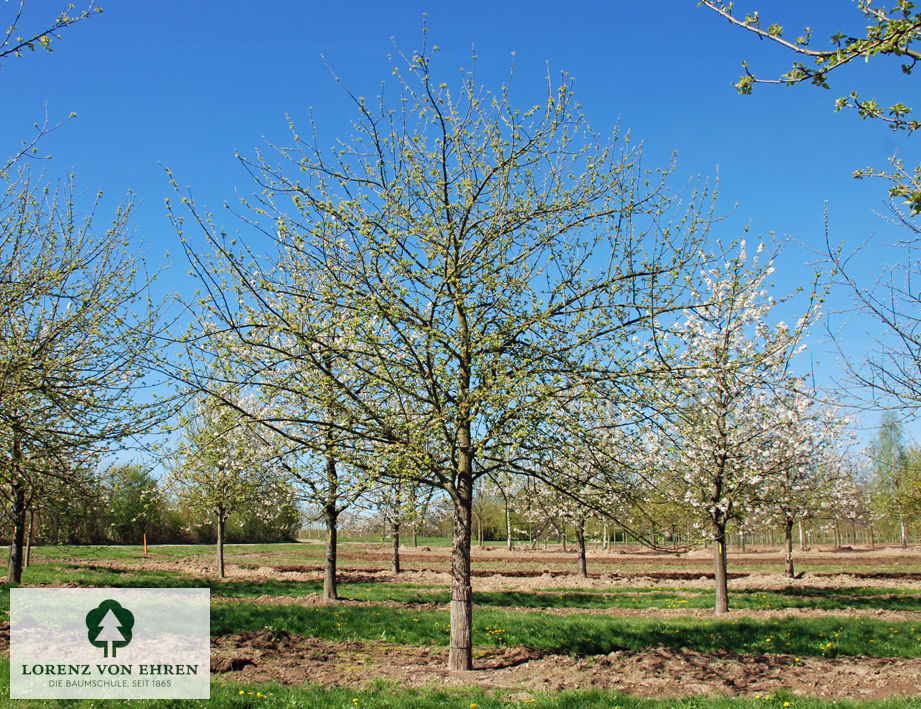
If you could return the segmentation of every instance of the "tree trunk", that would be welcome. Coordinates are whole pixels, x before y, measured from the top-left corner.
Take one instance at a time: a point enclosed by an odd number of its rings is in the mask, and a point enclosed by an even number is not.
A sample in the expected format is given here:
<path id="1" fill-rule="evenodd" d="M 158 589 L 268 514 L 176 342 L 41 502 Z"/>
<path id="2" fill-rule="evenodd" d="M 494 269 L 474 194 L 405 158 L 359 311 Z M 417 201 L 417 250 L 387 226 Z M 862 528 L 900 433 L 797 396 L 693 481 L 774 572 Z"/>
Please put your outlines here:
<path id="1" fill-rule="evenodd" d="M 602 543 L 602 547 L 604 551 L 608 551 L 609 547 L 609 534 L 608 529 L 607 522 L 604 522 L 603 526 Z"/>
<path id="2" fill-rule="evenodd" d="M 337 559 L 337 528 L 338 514 L 334 504 L 328 504 L 324 510 L 324 517 L 327 529 L 327 540 L 325 552 L 324 576 L 323 599 L 329 601 L 338 600 L 336 567 Z"/>
<path id="3" fill-rule="evenodd" d="M 148 555 L 147 537 L 146 532 L 146 530 L 143 534 L 143 540 L 142 538 L 143 544 L 144 556 L 147 557 Z"/>
<path id="4" fill-rule="evenodd" d="M 400 571 L 399 532 L 400 528 L 400 522 L 394 522 L 392 526 L 392 549 L 391 572 L 399 575 Z"/>
<path id="5" fill-rule="evenodd" d="M 219 509 L 217 515 L 217 560 L 218 574 L 219 578 L 225 578 L 224 545 L 225 522 L 226 520 L 224 510 Z"/>
<path id="6" fill-rule="evenodd" d="M 745 531 L 741 529 L 739 533 L 740 537 L 740 545 L 741 553 L 746 553 L 746 543 L 747 543 Z"/>
<path id="7" fill-rule="evenodd" d="M 586 547 L 584 529 L 584 520 L 578 519 L 576 526 L 576 532 L 578 547 L 578 575 L 582 577 L 587 577 L 587 570 Z"/>
<path id="8" fill-rule="evenodd" d="M 507 539 L 507 548 L 509 551 L 513 551 L 512 528 L 510 514 L 510 509 L 508 497 L 504 495 Z"/>
<path id="9" fill-rule="evenodd" d="M 564 524 L 561 533 L 561 539 L 562 551 L 565 552 L 567 551 L 567 543 L 566 528 Z"/>
<path id="10" fill-rule="evenodd" d="M 484 542 L 482 526 L 482 522 L 481 515 L 477 513 L 476 519 L 477 517 L 477 529 L 478 543 L 480 548 L 484 547 Z"/>
<path id="11" fill-rule="evenodd" d="M 807 547 L 805 539 L 804 525 L 802 519 L 798 520 L 799 543 L 801 551 L 805 551 Z"/>
<path id="12" fill-rule="evenodd" d="M 19 478 L 19 465 L 22 458 L 21 445 L 18 436 L 14 434 L 10 469 L 12 474 L 10 515 L 12 527 L 7 579 L 9 583 L 20 584 L 22 576 L 25 527 L 26 495 L 24 482 Z"/>
<path id="13" fill-rule="evenodd" d="M 870 524 L 869 529 L 869 537 L 871 549 L 875 549 L 875 529 L 873 524 Z"/>
<path id="14" fill-rule="evenodd" d="M 901 541 L 901 545 L 903 549 L 907 549 L 908 544 L 907 539 L 907 531 L 905 522 L 904 517 L 900 517 L 900 527 Z"/>
<path id="15" fill-rule="evenodd" d="M 413 522 L 412 529 L 412 545 L 414 549 L 418 546 L 418 533 L 417 524 Z"/>
<path id="16" fill-rule="evenodd" d="M 793 519 L 785 518 L 784 534 L 785 532 L 784 546 L 785 576 L 792 579 L 795 575 L 794 571 L 793 550 Z"/>
<path id="17" fill-rule="evenodd" d="M 716 592 L 715 613 L 719 614 L 728 612 L 729 608 L 728 591 L 727 560 L 725 542 L 725 524 L 713 520 L 712 526 L 714 546 L 715 592 Z"/>
<path id="18" fill-rule="evenodd" d="M 11 507 L 11 519 L 13 526 L 13 532 L 11 540 L 9 561 L 8 582 L 17 584 L 21 583 L 23 564 L 25 525 L 25 493 L 21 483 L 13 484 L 13 497 Z"/>
<path id="19" fill-rule="evenodd" d="M 472 459 L 468 446 L 463 446 L 463 441 L 460 454 L 457 488 L 454 497 L 454 524 L 452 554 L 452 580 L 450 610 L 450 642 L 448 664 L 448 670 L 472 670 L 472 597 L 470 556 L 471 548 L 472 514 Z"/>
<path id="20" fill-rule="evenodd" d="M 25 563 L 26 568 L 30 567 L 31 557 L 32 542 L 34 523 L 34 518 L 35 512 L 34 508 L 30 507 L 29 512 L 29 516 L 28 529 L 26 534 Z"/>

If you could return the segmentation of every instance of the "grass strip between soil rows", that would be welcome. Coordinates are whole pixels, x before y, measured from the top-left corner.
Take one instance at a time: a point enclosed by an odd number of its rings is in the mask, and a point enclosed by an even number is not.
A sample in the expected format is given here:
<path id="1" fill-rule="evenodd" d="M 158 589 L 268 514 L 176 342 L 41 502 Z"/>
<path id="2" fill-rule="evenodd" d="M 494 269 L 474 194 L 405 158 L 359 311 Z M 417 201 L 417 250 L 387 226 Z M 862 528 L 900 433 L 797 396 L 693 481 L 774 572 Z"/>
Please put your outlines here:
<path id="1" fill-rule="evenodd" d="M 783 707 L 797 709 L 921 709 L 921 698 L 906 698 L 867 702 L 833 701 L 798 697 L 788 692 L 780 692 L 760 698 L 705 697 L 659 700 L 642 699 L 608 691 L 565 691 L 558 693 L 472 689 L 408 689 L 383 681 L 372 682 L 367 689 L 359 690 L 343 688 L 310 686 L 248 685 L 212 680 L 210 700 L 177 699 L 161 700 L 52 700 L 9 700 L 9 660 L 0 659 L 0 705 L 25 709 L 55 709 L 64 707 L 80 709 L 135 706 L 147 709 L 249 709 L 273 707 L 295 709 L 575 709 L 749 709 Z"/>
<path id="2" fill-rule="evenodd" d="M 55 566 L 42 564 L 31 567 L 25 579 L 29 583 L 60 583 L 64 580 L 86 586 L 151 587 L 211 587 L 211 595 L 242 598 L 266 595 L 282 597 L 299 597 L 322 592 L 322 581 L 246 580 L 215 581 L 197 576 L 178 574 L 174 572 L 121 570 L 97 567 Z M 617 608 L 681 608 L 708 609 L 714 607 L 714 593 L 706 589 L 658 588 L 652 589 L 612 588 L 604 592 L 593 590 L 477 591 L 474 595 L 474 603 L 479 606 L 538 608 L 579 608 L 594 609 Z M 921 594 L 897 588 L 887 589 L 846 588 L 833 589 L 802 586 L 771 590 L 743 589 L 731 592 L 730 602 L 733 608 L 751 610 L 775 610 L 787 608 L 807 608 L 819 610 L 895 610 L 921 612 Z M 404 603 L 448 603 L 449 591 L 443 587 L 412 584 L 375 583 L 340 583 L 339 588 L 342 598 L 374 601 L 389 600 Z"/>
<path id="3" fill-rule="evenodd" d="M 474 644 L 490 646 L 520 646 L 568 654 L 604 654 L 619 650 L 640 650 L 660 645 L 703 652 L 724 650 L 741 654 L 787 654 L 797 656 L 835 656 L 921 657 L 921 622 L 888 622 L 864 617 L 838 617 L 717 620 L 679 617 L 667 619 L 590 615 L 555 615 L 477 609 L 474 614 Z M 417 611 L 388 607 L 333 605 L 314 606 L 255 604 L 242 601 L 212 601 L 211 630 L 213 636 L 265 629 L 332 640 L 377 640 L 410 645 L 447 645 L 449 620 L 447 611 Z"/>

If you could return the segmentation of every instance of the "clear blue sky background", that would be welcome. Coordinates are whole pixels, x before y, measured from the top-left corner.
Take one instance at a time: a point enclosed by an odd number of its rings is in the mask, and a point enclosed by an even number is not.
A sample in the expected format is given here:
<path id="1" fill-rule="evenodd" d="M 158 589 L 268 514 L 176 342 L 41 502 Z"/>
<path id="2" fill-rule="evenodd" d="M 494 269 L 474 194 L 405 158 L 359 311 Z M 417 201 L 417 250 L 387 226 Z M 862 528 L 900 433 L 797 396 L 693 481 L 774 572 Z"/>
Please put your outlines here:
<path id="1" fill-rule="evenodd" d="M 740 30 L 692 0 L 652 2 L 339 2 L 158 0 L 150 3 L 101 0 L 104 12 L 65 31 L 53 54 L 38 52 L 0 64 L 0 153 L 9 154 L 47 110 L 53 121 L 75 111 L 78 117 L 42 142 L 41 151 L 55 156 L 45 167 L 53 177 L 72 169 L 86 191 L 104 189 L 108 208 L 132 190 L 142 203 L 134 223 L 153 264 L 172 263 L 162 282 L 164 288 L 191 291 L 177 237 L 166 218 L 163 201 L 170 193 L 164 165 L 232 230 L 238 226 L 220 211 L 224 202 L 255 190 L 234 157 L 287 139 L 286 113 L 301 126 L 311 106 L 326 144 L 350 134 L 351 104 L 333 80 L 321 54 L 356 94 L 373 97 L 390 73 L 388 53 L 421 49 L 424 12 L 431 42 L 441 46 L 435 69 L 449 83 L 471 64 L 471 48 L 476 46 L 478 79 L 493 89 L 507 76 L 512 50 L 518 56 L 513 96 L 524 108 L 539 99 L 548 67 L 554 78 L 564 71 L 576 78 L 576 95 L 595 129 L 612 130 L 616 124 L 646 145 L 646 166 L 662 165 L 678 151 L 677 184 L 701 176 L 720 179 L 720 209 L 733 214 L 715 235 L 730 240 L 750 221 L 754 238 L 772 231 L 796 239 L 777 268 L 778 295 L 807 281 L 813 251 L 824 250 L 824 209 L 827 201 L 831 239 L 852 248 L 874 237 L 857 268 L 868 279 L 900 255 L 881 246 L 905 235 L 873 213 L 885 211 L 886 186 L 878 181 L 854 181 L 850 172 L 865 165 L 884 167 L 895 150 L 910 164 L 918 164 L 921 137 L 908 138 L 848 113 L 834 114 L 833 99 L 857 87 L 866 96 L 911 104 L 918 95 L 913 78 L 902 76 L 895 61 L 860 64 L 833 78 L 831 92 L 812 88 L 759 87 L 751 97 L 740 97 L 732 87 L 746 58 L 756 72 L 777 76 L 793 58 L 780 48 Z M 783 24 L 794 37 L 807 24 L 819 41 L 839 29 L 861 30 L 861 17 L 848 0 L 737 2 L 738 13 L 758 8 L 765 19 Z M 821 381 L 831 381 L 839 370 L 834 355 L 817 330 L 810 348 Z M 54 0 L 32 0 L 22 30 L 44 24 L 60 9 Z M 847 329 L 849 348 L 858 353 L 867 347 L 865 323 L 853 319 Z M 16 0 L 0 0 L 0 24 L 7 25 Z M 847 292 L 833 292 L 830 310 L 848 308 Z"/>

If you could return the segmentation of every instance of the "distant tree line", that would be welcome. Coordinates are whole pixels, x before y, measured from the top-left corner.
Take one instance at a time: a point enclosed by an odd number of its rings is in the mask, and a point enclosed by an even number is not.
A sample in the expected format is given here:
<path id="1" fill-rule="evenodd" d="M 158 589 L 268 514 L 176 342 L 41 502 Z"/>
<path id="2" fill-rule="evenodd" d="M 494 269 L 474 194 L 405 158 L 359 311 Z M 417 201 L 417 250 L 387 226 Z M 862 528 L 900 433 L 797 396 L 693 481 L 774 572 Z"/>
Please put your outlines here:
<path id="1" fill-rule="evenodd" d="M 124 463 L 102 473 L 87 469 L 74 471 L 58 484 L 50 483 L 46 493 L 27 510 L 26 544 L 142 544 L 145 538 L 149 544 L 213 543 L 216 532 L 214 520 L 202 517 L 190 502 L 188 490 L 168 490 L 142 466 Z M 301 514 L 294 496 L 287 496 L 266 501 L 255 500 L 236 508 L 226 521 L 226 542 L 235 543 L 294 541 L 301 526 Z M 4 543 L 9 543 L 12 530 L 9 515 L 5 510 L 0 520 L 0 533 Z"/>

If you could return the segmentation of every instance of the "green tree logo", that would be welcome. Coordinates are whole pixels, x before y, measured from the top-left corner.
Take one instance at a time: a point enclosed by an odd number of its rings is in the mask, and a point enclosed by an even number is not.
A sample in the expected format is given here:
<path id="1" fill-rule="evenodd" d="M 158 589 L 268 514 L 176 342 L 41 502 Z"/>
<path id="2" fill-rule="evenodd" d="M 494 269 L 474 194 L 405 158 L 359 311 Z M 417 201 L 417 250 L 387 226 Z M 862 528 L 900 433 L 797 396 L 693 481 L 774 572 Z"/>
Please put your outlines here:
<path id="1" fill-rule="evenodd" d="M 104 657 L 109 657 L 111 652 L 111 657 L 116 657 L 116 648 L 125 647 L 131 642 L 134 617 L 130 611 L 124 608 L 115 600 L 107 599 L 88 613 L 85 620 L 88 630 L 88 640 L 94 646 L 104 648 Z"/>

